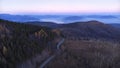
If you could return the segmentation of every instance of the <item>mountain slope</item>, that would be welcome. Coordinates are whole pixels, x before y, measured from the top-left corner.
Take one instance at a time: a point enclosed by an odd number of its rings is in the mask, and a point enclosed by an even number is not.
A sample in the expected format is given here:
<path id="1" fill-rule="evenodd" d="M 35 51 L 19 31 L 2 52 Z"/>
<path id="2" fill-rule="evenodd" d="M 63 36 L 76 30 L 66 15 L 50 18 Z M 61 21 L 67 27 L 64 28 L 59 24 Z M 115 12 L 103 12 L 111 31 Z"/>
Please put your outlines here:
<path id="1" fill-rule="evenodd" d="M 66 40 L 63 46 L 63 52 L 62 54 L 57 56 L 55 59 L 56 60 L 51 61 L 46 67 L 47 68 L 119 68 L 120 66 L 120 46 L 119 46 L 120 44 L 111 43 L 111 42 L 92 40 L 86 41 L 88 40 Z"/>
<path id="2" fill-rule="evenodd" d="M 102 22 L 96 21 L 89 21 L 87 22 L 77 22 L 69 24 L 63 24 L 59 27 L 63 32 L 66 37 L 70 39 L 91 39 L 91 38 L 95 39 L 99 39 L 112 40 L 119 40 L 120 38 L 120 30 L 117 30 L 119 29 L 112 27 L 114 26 L 103 24 Z"/>
<path id="3" fill-rule="evenodd" d="M 120 28 L 120 24 L 109 24 L 117 28 Z"/>
<path id="4" fill-rule="evenodd" d="M 49 45 L 52 40 L 53 40 L 55 35 L 54 34 L 51 30 L 50 28 L 49 28 L 38 26 L 27 24 L 17 23 L 4 20 L 0 19 L 0 60 L 1 58 L 0 63 L 0 67 L 3 68 L 14 68 L 16 64 L 32 57 L 33 56 L 37 55 L 35 54 L 40 54 L 44 48 L 45 49 L 47 46 L 49 41 Z M 40 33 L 41 29 L 45 31 L 43 32 L 46 32 L 47 36 L 45 36 Z"/>
<path id="5" fill-rule="evenodd" d="M 26 24 L 30 24 L 40 26 L 44 26 L 54 28 L 58 26 L 58 24 L 51 22 L 43 22 L 35 21 L 33 22 L 25 22 Z"/>

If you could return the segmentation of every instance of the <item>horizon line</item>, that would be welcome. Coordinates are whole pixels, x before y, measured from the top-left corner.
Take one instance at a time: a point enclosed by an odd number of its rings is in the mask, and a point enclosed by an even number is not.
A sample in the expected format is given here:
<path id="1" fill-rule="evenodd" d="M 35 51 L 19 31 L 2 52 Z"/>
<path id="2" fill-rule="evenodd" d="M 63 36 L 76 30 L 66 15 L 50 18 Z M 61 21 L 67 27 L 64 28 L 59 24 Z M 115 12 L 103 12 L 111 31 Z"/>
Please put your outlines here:
<path id="1" fill-rule="evenodd" d="M 0 12 L 0 14 L 4 14 L 17 15 L 70 15 L 83 14 L 120 14 L 120 12 L 55 12 L 51 13 L 47 12 L 32 12 L 34 13 L 30 12 L 17 12 L 13 13 L 7 12 Z"/>

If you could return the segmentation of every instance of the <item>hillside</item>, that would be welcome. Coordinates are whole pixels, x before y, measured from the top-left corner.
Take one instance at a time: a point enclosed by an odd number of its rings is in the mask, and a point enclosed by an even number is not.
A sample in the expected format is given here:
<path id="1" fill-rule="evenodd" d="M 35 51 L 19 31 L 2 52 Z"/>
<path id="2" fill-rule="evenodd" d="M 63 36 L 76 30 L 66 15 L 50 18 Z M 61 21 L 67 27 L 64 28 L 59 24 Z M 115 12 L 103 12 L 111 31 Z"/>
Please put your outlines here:
<path id="1" fill-rule="evenodd" d="M 61 29 L 66 38 L 65 42 L 64 43 L 61 48 L 62 49 L 62 53 L 60 55 L 56 55 L 58 56 L 45 67 L 47 68 L 80 68 L 119 68 L 120 66 L 120 46 L 119 42 L 120 38 L 120 33 L 119 29 L 116 28 L 110 25 L 103 24 L 102 22 L 94 21 L 90 21 L 86 22 L 79 22 L 68 24 L 63 24 L 58 28 Z"/>
<path id="2" fill-rule="evenodd" d="M 65 36 L 66 38 L 71 39 L 92 39 L 90 38 L 94 39 L 98 39 L 109 40 L 113 40 L 111 41 L 116 40 L 117 42 L 120 38 L 120 30 L 119 30 L 116 28 L 110 25 L 108 25 L 98 21 L 96 21 L 92 20 L 94 21 L 81 22 L 77 22 L 68 24 L 64 24 L 60 25 L 59 29 L 61 29 L 61 30 Z"/>
<path id="3" fill-rule="evenodd" d="M 50 28 L 49 28 L 38 26 L 27 24 L 22 24 L 14 22 L 12 22 L 0 19 L 0 67 L 3 68 L 13 68 L 15 67 L 17 63 L 22 62 L 32 57 L 33 56 L 37 55 L 35 54 L 40 54 L 42 51 L 43 50 L 48 46 L 48 41 L 50 45 L 50 41 L 52 44 L 52 40 L 53 40 L 55 35 L 54 34 L 51 30 Z M 41 29 L 45 31 L 44 32 L 48 35 L 44 36 L 45 34 L 42 35 L 41 33 Z"/>
<path id="4" fill-rule="evenodd" d="M 26 24 L 30 24 L 40 26 L 44 26 L 52 28 L 54 28 L 58 27 L 58 24 L 57 24 L 53 22 L 42 22 L 38 21 L 35 21 L 31 22 L 25 22 Z"/>
<path id="5" fill-rule="evenodd" d="M 120 30 L 108 24 L 105 24 L 101 22 L 93 20 L 92 21 L 82 22 L 76 22 L 68 24 L 57 24 L 50 22 L 37 22 L 39 21 L 21 23 L 17 22 L 13 22 L 5 20 L 0 19 L 0 63 L 0 67 L 5 68 L 15 68 L 17 64 L 18 64 L 27 60 L 28 59 L 33 58 L 34 64 L 39 67 L 40 65 L 43 61 L 46 57 L 39 55 L 42 57 L 44 57 L 44 59 L 36 56 L 37 58 L 37 60 L 34 56 L 42 53 L 46 54 L 46 52 L 42 52 L 48 49 L 49 51 L 47 57 L 51 55 L 52 54 L 54 54 L 56 45 L 59 41 L 61 38 L 65 37 L 65 42 L 62 46 L 62 50 L 63 50 L 60 56 L 58 55 L 55 59 L 54 61 L 50 62 L 47 67 L 50 68 L 56 67 L 59 68 L 64 68 L 69 67 L 67 68 L 72 68 L 76 67 L 76 68 L 80 67 L 85 68 L 98 68 L 99 66 L 103 68 L 110 68 L 108 67 L 114 68 L 115 66 L 115 68 L 119 67 L 119 63 L 120 62 L 116 60 L 119 60 L 119 50 L 120 34 Z M 31 64 L 27 65 L 23 63 L 24 66 L 28 66 Z M 94 59 L 93 64 L 90 61 Z M 105 62 L 104 59 L 104 58 L 106 58 Z M 118 63 L 118 64 L 116 64 L 114 63 Z M 19 66 L 22 66 L 22 63 L 21 65 Z M 99 59 L 96 58 L 101 58 Z M 111 63 L 108 62 L 110 61 Z"/>
<path id="6" fill-rule="evenodd" d="M 97 40 L 88 40 L 90 41 L 84 40 L 66 40 L 62 47 L 62 51 L 63 50 L 61 54 L 56 57 L 53 61 L 46 66 L 46 68 L 119 68 L 120 66 L 120 46 L 119 46 L 120 44 L 117 44 L 109 42 Z"/>
<path id="7" fill-rule="evenodd" d="M 46 68 L 119 68 L 120 66 L 120 51 L 119 53 L 120 48 L 119 44 L 120 40 L 120 30 L 108 24 L 104 24 L 104 23 L 98 21 L 92 20 L 93 21 L 81 22 L 76 22 L 68 24 L 57 24 L 57 25 L 56 29 L 60 29 L 58 30 L 62 31 L 63 36 L 65 36 L 65 41 L 61 48 L 62 49 L 62 53 L 58 54 L 55 59 L 51 61 L 47 66 L 46 64 Z M 47 26 L 49 26 L 48 24 Z"/>
<path id="8" fill-rule="evenodd" d="M 112 23 L 114 24 L 109 24 L 112 25 L 113 27 L 120 28 L 120 24 L 116 24 Z"/>
<path id="9" fill-rule="evenodd" d="M 93 39 L 98 39 L 115 41 L 119 41 L 120 37 L 120 30 L 117 28 L 116 27 L 120 26 L 118 25 L 105 24 L 102 22 L 97 21 L 95 20 L 91 20 L 93 21 L 79 22 L 75 22 L 67 24 L 56 24 L 52 22 L 28 22 L 28 24 L 36 25 L 45 26 L 52 28 L 60 29 L 64 35 L 67 39 L 80 39 L 78 40 L 83 39 L 87 39 L 85 40 L 90 39 L 92 38 Z"/>

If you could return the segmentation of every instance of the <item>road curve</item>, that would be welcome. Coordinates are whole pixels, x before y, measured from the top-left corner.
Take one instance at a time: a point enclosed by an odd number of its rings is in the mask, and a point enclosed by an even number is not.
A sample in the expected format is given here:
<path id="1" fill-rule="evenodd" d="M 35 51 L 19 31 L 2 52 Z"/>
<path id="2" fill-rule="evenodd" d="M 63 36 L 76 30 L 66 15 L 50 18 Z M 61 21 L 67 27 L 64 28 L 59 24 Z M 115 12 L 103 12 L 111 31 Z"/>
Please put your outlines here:
<path id="1" fill-rule="evenodd" d="M 55 58 L 56 55 L 55 54 L 51 56 L 43 62 L 39 68 L 44 68 L 51 60 Z M 57 50 L 60 50 L 60 46 L 62 45 L 65 40 L 64 37 L 57 45 Z"/>
<path id="2" fill-rule="evenodd" d="M 64 37 L 57 45 L 57 50 L 60 50 L 60 47 L 65 40 Z"/>

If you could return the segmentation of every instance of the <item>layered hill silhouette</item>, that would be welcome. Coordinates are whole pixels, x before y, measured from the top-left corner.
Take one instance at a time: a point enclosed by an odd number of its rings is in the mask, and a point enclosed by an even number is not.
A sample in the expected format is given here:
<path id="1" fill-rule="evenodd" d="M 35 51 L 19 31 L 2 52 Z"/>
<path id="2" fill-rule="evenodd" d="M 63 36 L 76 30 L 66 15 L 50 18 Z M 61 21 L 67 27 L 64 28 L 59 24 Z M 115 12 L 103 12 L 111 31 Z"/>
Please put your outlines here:
<path id="1" fill-rule="evenodd" d="M 26 22 L 35 21 L 39 21 L 46 22 L 47 21 L 61 23 L 66 23 L 67 24 L 68 23 L 80 21 L 86 21 L 93 20 L 97 20 L 101 21 L 105 23 L 119 23 L 119 19 L 120 17 L 118 13 L 118 15 L 114 14 L 109 15 L 103 14 L 94 14 L 88 15 L 90 14 L 86 15 L 88 14 L 84 15 L 58 15 L 60 14 L 56 15 L 38 15 L 40 14 L 36 15 L 19 15 L 5 14 L 0 14 L 0 19 L 3 19 L 16 22 Z"/>
<path id="2" fill-rule="evenodd" d="M 92 39 L 90 38 L 99 39 L 114 40 L 119 40 L 120 38 L 120 30 L 110 25 L 105 24 L 101 22 L 93 20 L 94 21 L 81 22 L 77 22 L 69 24 L 63 24 L 58 27 L 58 28 L 62 30 L 64 35 L 68 38 L 75 39 L 73 38 L 84 39 Z"/>
<path id="3" fill-rule="evenodd" d="M 38 18 L 25 15 L 16 15 L 4 14 L 0 14 L 0 19 L 2 19 L 12 21 L 17 22 L 21 22 L 34 21 L 38 21 L 40 19 Z"/>
<path id="4" fill-rule="evenodd" d="M 35 25 L 46 26 L 52 28 L 60 29 L 64 35 L 66 37 L 70 39 L 92 39 L 90 38 L 95 39 L 100 39 L 109 40 L 113 40 L 111 41 L 115 40 L 115 41 L 120 39 L 120 30 L 117 28 L 115 27 L 119 27 L 118 25 L 106 24 L 105 24 L 102 22 L 101 22 L 94 20 L 90 20 L 92 21 L 77 22 L 70 23 L 66 24 L 58 24 L 51 22 L 29 22 L 29 24 Z"/>

